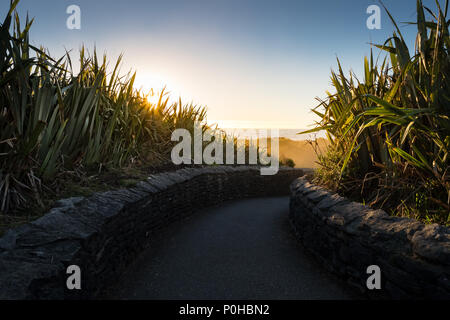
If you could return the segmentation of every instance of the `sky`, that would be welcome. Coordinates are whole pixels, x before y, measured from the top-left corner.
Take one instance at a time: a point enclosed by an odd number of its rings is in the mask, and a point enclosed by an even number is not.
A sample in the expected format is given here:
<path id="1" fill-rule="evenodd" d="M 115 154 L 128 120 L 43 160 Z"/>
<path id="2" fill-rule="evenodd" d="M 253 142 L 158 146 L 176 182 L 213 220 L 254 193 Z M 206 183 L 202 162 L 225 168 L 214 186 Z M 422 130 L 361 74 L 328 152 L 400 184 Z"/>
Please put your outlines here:
<path id="1" fill-rule="evenodd" d="M 337 68 L 336 57 L 340 59 L 345 70 L 361 74 L 364 56 L 370 53 L 370 42 L 381 43 L 391 35 L 394 29 L 386 13 L 381 11 L 381 30 L 369 30 L 366 25 L 368 7 L 373 4 L 380 5 L 379 0 L 298 0 L 294 1 L 238 0 L 132 0 L 122 1 L 100 0 L 20 0 L 18 11 L 23 18 L 27 13 L 35 19 L 31 32 L 31 43 L 46 47 L 54 57 L 61 57 L 68 48 L 75 55 L 83 43 L 91 52 L 95 46 L 98 53 L 106 53 L 113 63 L 119 54 L 124 53 L 123 73 L 133 70 L 137 72 L 136 86 L 145 90 L 167 88 L 173 98 L 181 97 L 183 101 L 207 106 L 209 123 L 217 123 L 223 127 L 283 128 L 307 128 L 319 119 L 309 110 L 317 105 L 316 97 L 326 97 L 325 91 L 330 89 L 330 70 Z M 383 2 L 399 22 L 416 20 L 415 0 L 384 0 Z M 81 30 L 71 30 L 66 27 L 66 8 L 71 5 L 78 5 L 81 10 Z M 400 25 L 413 49 L 415 26 Z M 7 0 L 0 2 L 0 13 L 5 17 L 9 4 Z M 433 7 L 434 0 L 424 0 L 424 4 Z"/>

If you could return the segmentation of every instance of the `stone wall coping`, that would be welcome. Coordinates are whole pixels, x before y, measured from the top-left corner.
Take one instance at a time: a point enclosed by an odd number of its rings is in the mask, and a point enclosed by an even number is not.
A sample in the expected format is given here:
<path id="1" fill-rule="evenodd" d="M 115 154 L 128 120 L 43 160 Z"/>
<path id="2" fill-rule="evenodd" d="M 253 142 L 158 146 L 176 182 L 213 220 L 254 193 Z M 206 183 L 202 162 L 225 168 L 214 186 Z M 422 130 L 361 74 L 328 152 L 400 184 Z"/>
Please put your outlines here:
<path id="1" fill-rule="evenodd" d="M 184 168 L 179 170 L 149 175 L 147 179 L 139 182 L 134 187 L 95 193 L 87 197 L 75 197 L 59 200 L 49 212 L 36 220 L 7 231 L 0 239 L 0 299 L 35 299 L 92 298 L 102 287 L 101 276 L 117 275 L 134 255 L 124 251 L 141 250 L 150 232 L 194 212 L 199 207 L 241 197 L 263 194 L 273 189 L 274 185 L 263 181 L 284 181 L 287 193 L 289 184 L 297 177 L 303 174 L 303 170 L 281 167 L 277 176 L 260 176 L 260 166 L 205 166 L 198 168 Z M 65 268 L 70 264 L 84 263 L 96 277 L 87 278 L 90 287 L 80 294 L 70 292 L 65 289 Z M 105 261 L 118 258 L 123 254 L 124 257 L 108 266 Z M 217 187 L 219 196 L 215 197 L 208 196 Z M 239 188 L 230 184 L 237 180 L 241 181 Z M 114 266 L 119 262 L 125 265 Z"/>
<path id="2" fill-rule="evenodd" d="M 301 241 L 316 255 L 322 260 L 331 264 L 333 271 L 362 284 L 364 279 L 357 278 L 367 276 L 360 270 L 356 274 L 349 271 L 359 268 L 358 264 L 362 262 L 375 264 L 379 262 L 383 264 L 388 285 L 395 285 L 395 289 L 387 290 L 391 297 L 409 296 L 414 297 L 450 297 L 450 228 L 437 224 L 426 224 L 410 218 L 390 216 L 385 211 L 373 209 L 363 204 L 351 201 L 319 186 L 310 183 L 305 176 L 297 179 L 291 184 L 291 210 L 290 215 L 291 221 Z M 351 256 L 352 247 L 362 251 L 354 254 L 357 258 Z M 320 235 L 309 234 L 308 228 L 316 230 Z M 327 251 L 330 246 L 334 246 L 334 251 Z M 422 285 L 431 287 L 427 290 L 423 289 Z M 433 289 L 437 290 L 435 294 L 429 293 Z M 317 247 L 313 246 L 314 241 L 318 241 Z M 417 285 L 416 291 L 410 287 Z M 405 278 L 412 283 L 407 284 Z"/>

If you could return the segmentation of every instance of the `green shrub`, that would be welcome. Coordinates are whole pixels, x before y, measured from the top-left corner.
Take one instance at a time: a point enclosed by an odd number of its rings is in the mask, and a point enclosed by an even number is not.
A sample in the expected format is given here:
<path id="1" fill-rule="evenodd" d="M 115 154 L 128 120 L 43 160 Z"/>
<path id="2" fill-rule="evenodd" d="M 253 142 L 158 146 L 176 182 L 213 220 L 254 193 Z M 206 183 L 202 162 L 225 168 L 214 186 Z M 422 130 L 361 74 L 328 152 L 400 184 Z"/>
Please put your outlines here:
<path id="1" fill-rule="evenodd" d="M 417 0 L 417 33 L 415 54 L 411 57 L 408 48 L 396 23 L 387 10 L 396 30 L 384 44 L 375 46 L 388 54 L 381 64 L 374 62 L 372 53 L 364 62 L 364 81 L 360 82 L 353 73 L 345 77 L 338 59 L 338 72 L 332 72 L 331 79 L 336 92 L 332 93 L 313 110 L 321 119 L 316 128 L 302 133 L 325 130 L 331 145 L 327 155 L 319 157 L 321 166 L 316 175 L 316 181 L 354 197 L 359 197 L 374 206 L 388 209 L 395 214 L 412 216 L 446 224 L 450 223 L 450 179 L 449 160 L 450 138 L 450 49 L 449 26 L 450 20 L 446 20 L 448 8 L 448 0 L 443 10 L 436 0 L 438 12 L 434 13 L 423 5 L 421 0 Z M 422 200 L 419 205 L 413 195 L 419 193 Z M 429 12 L 429 20 L 426 20 L 425 11 Z"/>
<path id="2" fill-rule="evenodd" d="M 29 30 L 33 21 L 27 20 L 22 30 L 18 14 L 14 11 L 19 1 L 14 0 L 0 29 L 0 211 L 5 212 L 12 208 L 26 204 L 33 197 L 41 204 L 40 191 L 42 185 L 68 170 L 74 171 L 92 167 L 120 167 L 143 162 L 161 160 L 170 152 L 172 131 L 176 128 L 193 129 L 194 123 L 205 121 L 206 109 L 191 104 L 183 105 L 181 101 L 169 104 L 169 97 L 163 90 L 156 105 L 149 103 L 145 94 L 133 89 L 135 74 L 118 75 L 122 55 L 116 62 L 111 75 L 107 75 L 108 58 L 99 59 L 95 51 L 91 56 L 83 47 L 79 54 L 80 72 L 76 75 L 72 70 L 72 62 L 69 54 L 57 60 L 53 59 L 44 50 L 33 47 L 29 42 Z"/>

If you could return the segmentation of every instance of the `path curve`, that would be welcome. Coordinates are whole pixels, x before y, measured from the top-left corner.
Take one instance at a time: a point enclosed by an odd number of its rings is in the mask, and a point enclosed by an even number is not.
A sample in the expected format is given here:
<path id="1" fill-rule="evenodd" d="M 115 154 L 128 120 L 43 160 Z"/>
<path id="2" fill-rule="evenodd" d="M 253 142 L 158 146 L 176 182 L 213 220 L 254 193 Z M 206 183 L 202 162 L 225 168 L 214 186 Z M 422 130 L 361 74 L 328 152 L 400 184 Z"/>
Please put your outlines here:
<path id="1" fill-rule="evenodd" d="M 222 299 L 348 299 L 359 298 L 355 293 L 327 273 L 305 253 L 295 240 L 288 222 L 289 197 L 278 197 L 276 198 L 250 199 L 232 202 L 204 210 L 185 220 L 171 226 L 152 239 L 152 244 L 128 269 L 115 286 L 108 291 L 107 298 L 118 299 L 191 299 L 199 300 Z"/>

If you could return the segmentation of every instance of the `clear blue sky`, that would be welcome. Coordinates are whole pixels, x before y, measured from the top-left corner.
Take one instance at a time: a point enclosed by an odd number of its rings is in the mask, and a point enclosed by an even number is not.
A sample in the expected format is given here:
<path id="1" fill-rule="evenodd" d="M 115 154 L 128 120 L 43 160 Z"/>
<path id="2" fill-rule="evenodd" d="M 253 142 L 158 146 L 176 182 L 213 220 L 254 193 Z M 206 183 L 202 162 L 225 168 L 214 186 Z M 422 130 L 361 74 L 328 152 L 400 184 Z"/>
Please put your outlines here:
<path id="1" fill-rule="evenodd" d="M 381 43 L 392 33 L 393 28 L 386 14 L 382 11 L 382 30 L 369 30 L 366 26 L 366 10 L 369 5 L 380 3 L 374 0 L 299 0 L 295 1 L 231 0 L 144 0 L 113 1 L 109 0 L 22 0 L 19 5 L 19 13 L 24 16 L 27 12 L 36 19 L 31 34 L 33 43 L 48 48 L 53 56 L 61 56 L 65 48 L 78 50 L 82 43 L 92 49 L 95 44 L 100 53 L 106 52 L 113 59 L 123 52 L 125 56 L 123 71 L 134 69 L 138 74 L 138 84 L 146 89 L 153 87 L 160 89 L 165 83 L 174 95 L 199 104 L 207 105 L 209 118 L 215 120 L 225 120 L 235 124 L 241 124 L 251 120 L 255 127 L 267 126 L 278 127 L 305 128 L 316 119 L 309 109 L 316 105 L 315 96 L 324 96 L 324 91 L 330 88 L 330 69 L 336 67 L 336 55 L 340 58 L 346 70 L 352 68 L 358 75 L 362 68 L 363 57 L 370 52 L 369 42 Z M 384 0 L 385 4 L 398 21 L 412 21 L 416 19 L 415 0 Z M 70 30 L 66 28 L 66 8 L 73 4 L 81 7 L 81 30 Z M 414 27 L 402 26 L 409 42 L 413 45 Z M 4 15 L 8 6 L 7 0 L 1 0 L 0 12 Z M 433 8 L 434 0 L 423 0 Z"/>

